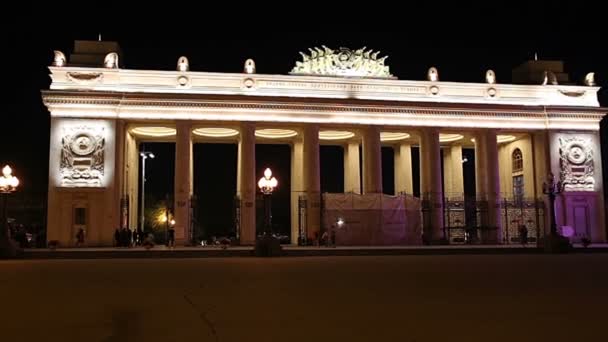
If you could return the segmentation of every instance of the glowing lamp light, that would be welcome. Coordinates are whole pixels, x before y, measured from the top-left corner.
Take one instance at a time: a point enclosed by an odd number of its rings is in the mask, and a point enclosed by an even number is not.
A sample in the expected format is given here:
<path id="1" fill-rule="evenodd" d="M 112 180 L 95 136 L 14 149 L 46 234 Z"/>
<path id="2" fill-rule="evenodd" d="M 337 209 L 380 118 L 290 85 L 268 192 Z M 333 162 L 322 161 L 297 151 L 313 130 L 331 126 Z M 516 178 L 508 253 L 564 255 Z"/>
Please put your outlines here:
<path id="1" fill-rule="evenodd" d="M 169 221 L 171 222 L 169 222 L 171 226 L 173 226 L 177 223 L 176 222 L 173 218 L 172 220 Z"/>
<path id="2" fill-rule="evenodd" d="M 264 172 L 264 177 L 260 178 L 258 182 L 258 186 L 263 193 L 268 195 L 271 194 L 278 185 L 278 182 L 276 178 L 272 176 L 272 172 L 270 168 L 267 168 Z"/>
<path id="3" fill-rule="evenodd" d="M 2 175 L 0 178 L 0 192 L 3 193 L 9 193 L 14 192 L 19 185 L 20 183 L 17 177 L 13 176 L 12 174 L 12 170 L 7 164 L 2 170 Z"/>
<path id="4" fill-rule="evenodd" d="M 337 223 L 337 225 L 340 229 L 343 226 L 345 222 L 343 218 L 338 218 Z"/>

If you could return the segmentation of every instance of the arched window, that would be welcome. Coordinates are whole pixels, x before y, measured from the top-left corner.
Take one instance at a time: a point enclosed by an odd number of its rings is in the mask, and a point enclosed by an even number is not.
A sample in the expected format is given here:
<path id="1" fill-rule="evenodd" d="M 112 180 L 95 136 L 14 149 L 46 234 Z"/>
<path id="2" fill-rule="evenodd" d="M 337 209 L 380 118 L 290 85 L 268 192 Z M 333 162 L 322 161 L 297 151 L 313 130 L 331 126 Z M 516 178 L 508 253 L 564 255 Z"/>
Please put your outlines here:
<path id="1" fill-rule="evenodd" d="M 512 156 L 512 171 L 513 173 L 518 172 L 522 172 L 523 170 L 523 158 L 521 150 L 517 148 L 513 151 Z"/>
<path id="2" fill-rule="evenodd" d="M 519 202 L 523 200 L 524 196 L 524 181 L 522 171 L 523 173 L 523 158 L 521 150 L 517 147 L 512 154 L 512 162 L 513 184 L 513 192 L 514 200 Z"/>

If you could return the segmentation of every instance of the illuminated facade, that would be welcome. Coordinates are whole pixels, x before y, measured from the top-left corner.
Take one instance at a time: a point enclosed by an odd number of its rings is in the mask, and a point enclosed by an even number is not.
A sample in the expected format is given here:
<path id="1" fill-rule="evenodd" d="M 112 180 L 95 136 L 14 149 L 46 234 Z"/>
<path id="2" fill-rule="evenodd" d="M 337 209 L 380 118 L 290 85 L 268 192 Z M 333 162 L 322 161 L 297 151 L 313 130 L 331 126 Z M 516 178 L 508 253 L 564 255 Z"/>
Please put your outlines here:
<path id="1" fill-rule="evenodd" d="M 465 214 L 445 211 L 464 193 L 462 148 L 475 148 L 476 197 L 487 206 L 477 225 L 494 227 L 481 235 L 486 243 L 507 243 L 514 222 L 532 222 L 523 209 L 523 199 L 543 200 L 542 185 L 550 171 L 565 185 L 556 205 L 557 227 L 572 226 L 575 240 L 586 236 L 595 242 L 606 242 L 599 126 L 606 109 L 600 107 L 592 80 L 585 86 L 552 84 L 550 74 L 545 74 L 545 84 L 531 85 L 497 84 L 494 72 L 487 71 L 484 83 L 441 82 L 438 69 L 431 68 L 425 81 L 397 80 L 379 55 L 371 50 L 333 50 L 326 47 L 311 49 L 288 75 L 258 75 L 254 61 L 247 59 L 242 73 L 216 73 L 191 71 L 186 57 L 179 58 L 175 71 L 120 69 L 120 54 L 109 54 L 98 67 L 74 66 L 58 51 L 51 67 L 51 90 L 41 92 L 51 117 L 48 217 L 48 238 L 70 246 L 78 228 L 85 227 L 89 245 L 111 245 L 115 227 L 138 228 L 138 144 L 157 140 L 176 142 L 174 211 L 176 240 L 183 244 L 188 242 L 193 178 L 192 144 L 198 142 L 232 142 L 238 145 L 237 195 L 240 199 L 239 234 L 241 244 L 252 244 L 255 239 L 255 196 L 258 176 L 255 172 L 255 143 L 286 143 L 292 146 L 292 241 L 296 243 L 302 221 L 307 238 L 322 230 L 319 144 L 344 146 L 344 188 L 347 193 L 382 194 L 381 146 L 395 147 L 395 192 L 413 192 L 411 146 L 419 147 L 424 238 L 431 242 L 448 239 L 446 227 L 463 227 Z M 546 231 L 548 217 L 535 211 L 534 226 Z M 306 198 L 305 220 L 299 219 L 298 200 L 302 196 Z M 507 199 L 522 208 L 510 212 Z"/>

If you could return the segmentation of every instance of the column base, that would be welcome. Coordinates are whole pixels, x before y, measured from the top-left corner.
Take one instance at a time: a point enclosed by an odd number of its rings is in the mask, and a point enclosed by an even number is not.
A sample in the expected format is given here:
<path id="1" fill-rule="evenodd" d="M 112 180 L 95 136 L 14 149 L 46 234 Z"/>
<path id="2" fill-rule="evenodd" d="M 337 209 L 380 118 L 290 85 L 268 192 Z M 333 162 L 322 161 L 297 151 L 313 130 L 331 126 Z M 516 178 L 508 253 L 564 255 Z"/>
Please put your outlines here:
<path id="1" fill-rule="evenodd" d="M 19 253 L 21 250 L 19 249 L 14 241 L 7 239 L 0 239 L 0 259 L 13 259 L 18 257 Z"/>
<path id="2" fill-rule="evenodd" d="M 422 239 L 422 245 L 449 245 L 449 241 L 447 238 L 439 237 L 432 238 L 430 237 L 423 236 Z"/>
<path id="3" fill-rule="evenodd" d="M 480 236 L 481 242 L 482 244 L 491 245 L 499 245 L 503 243 L 502 239 L 503 238 L 499 237 L 498 229 L 494 227 L 490 227 L 486 228 L 481 228 L 480 231 Z"/>
<path id="4" fill-rule="evenodd" d="M 274 257 L 281 256 L 283 252 L 280 243 L 278 239 L 270 235 L 264 235 L 257 240 L 255 246 L 255 255 L 258 257 Z"/>
<path id="5" fill-rule="evenodd" d="M 544 238 L 543 245 L 545 253 L 556 254 L 568 253 L 572 248 L 572 246 L 569 239 L 560 235 L 549 235 Z"/>
<path id="6" fill-rule="evenodd" d="M 192 241 L 191 241 L 187 239 L 176 239 L 175 242 L 175 246 L 179 246 L 188 247 L 193 246 Z"/>

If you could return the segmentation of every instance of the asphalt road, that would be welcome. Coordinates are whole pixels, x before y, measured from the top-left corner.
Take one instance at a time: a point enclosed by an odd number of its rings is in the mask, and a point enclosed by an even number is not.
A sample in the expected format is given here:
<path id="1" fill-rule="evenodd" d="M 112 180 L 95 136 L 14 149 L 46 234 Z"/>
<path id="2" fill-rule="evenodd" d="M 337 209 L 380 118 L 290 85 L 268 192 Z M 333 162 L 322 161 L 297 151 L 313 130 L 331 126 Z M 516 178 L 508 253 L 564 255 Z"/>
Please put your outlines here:
<path id="1" fill-rule="evenodd" d="M 608 254 L 575 255 L 486 255 L 280 258 L 276 259 L 237 258 L 217 259 L 67 260 L 0 261 L 1 341 L 368 341 L 510 341 L 608 341 Z"/>

